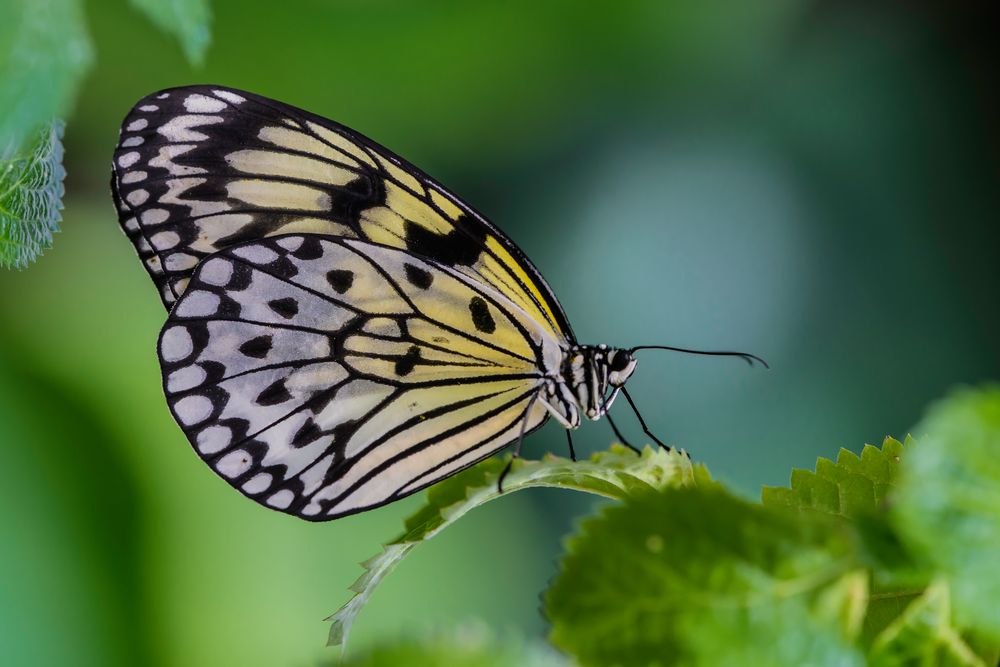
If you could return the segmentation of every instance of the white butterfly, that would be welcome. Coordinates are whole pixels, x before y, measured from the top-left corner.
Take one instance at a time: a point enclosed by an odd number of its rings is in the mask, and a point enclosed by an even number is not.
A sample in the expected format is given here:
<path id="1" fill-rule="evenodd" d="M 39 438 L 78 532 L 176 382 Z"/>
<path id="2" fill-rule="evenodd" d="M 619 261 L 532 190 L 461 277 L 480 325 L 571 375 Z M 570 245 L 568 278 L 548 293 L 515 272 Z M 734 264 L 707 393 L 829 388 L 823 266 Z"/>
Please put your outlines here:
<path id="1" fill-rule="evenodd" d="M 383 505 L 425 487 L 517 442 L 552 416 L 570 432 L 586 419 L 604 418 L 620 392 L 636 408 L 624 385 L 636 367 L 635 352 L 650 346 L 622 349 L 578 344 L 558 300 L 530 261 L 498 228 L 416 168 L 356 132 L 313 114 L 248 93 L 214 85 L 163 90 L 140 101 L 125 119 L 114 161 L 112 188 L 122 223 L 171 312 L 158 341 L 164 386 L 171 411 L 200 456 L 229 483 L 261 504 L 311 520 L 327 520 Z"/>

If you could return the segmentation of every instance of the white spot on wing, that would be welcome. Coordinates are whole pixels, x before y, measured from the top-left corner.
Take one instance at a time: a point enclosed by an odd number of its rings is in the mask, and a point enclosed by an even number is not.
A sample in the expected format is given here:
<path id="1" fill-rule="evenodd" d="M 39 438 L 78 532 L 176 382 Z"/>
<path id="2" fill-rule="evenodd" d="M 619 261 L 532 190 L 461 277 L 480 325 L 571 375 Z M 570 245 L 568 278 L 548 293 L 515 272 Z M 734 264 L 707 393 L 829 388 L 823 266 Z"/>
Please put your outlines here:
<path id="1" fill-rule="evenodd" d="M 139 136 L 134 136 L 136 137 L 131 137 L 124 140 L 121 145 L 123 147 L 133 147 L 138 146 L 144 143 L 144 138 Z"/>
<path id="2" fill-rule="evenodd" d="M 186 294 L 184 299 L 180 303 L 177 308 L 177 315 L 184 317 L 200 317 L 214 315 L 218 309 L 220 302 L 219 296 L 210 292 L 201 290 L 197 290 Z"/>
<path id="3" fill-rule="evenodd" d="M 304 242 L 304 238 L 300 236 L 294 236 L 292 237 L 288 237 L 282 238 L 277 241 L 278 245 L 289 252 L 293 252 L 299 249 Z"/>
<path id="4" fill-rule="evenodd" d="M 149 198 L 149 192 L 144 189 L 137 189 L 130 192 L 126 195 L 126 199 L 132 206 L 138 206 L 144 203 Z"/>
<path id="5" fill-rule="evenodd" d="M 243 485 L 243 490 L 250 494 L 256 494 L 265 491 L 270 487 L 272 479 L 271 475 L 267 473 L 259 473 Z"/>
<path id="6" fill-rule="evenodd" d="M 197 257 L 184 253 L 173 253 L 166 257 L 164 264 L 167 271 L 174 272 L 186 271 L 196 266 L 199 260 Z"/>
<path id="7" fill-rule="evenodd" d="M 218 461 L 215 467 L 218 472 L 228 478 L 234 478 L 239 476 L 246 472 L 252 464 L 252 459 L 249 453 L 244 450 L 236 450 L 225 455 Z"/>
<path id="8" fill-rule="evenodd" d="M 148 112 L 158 111 L 159 107 L 156 105 L 143 105 L 138 108 L 139 111 Z"/>
<path id="9" fill-rule="evenodd" d="M 232 431 L 227 427 L 219 425 L 212 425 L 200 431 L 196 439 L 198 450 L 204 454 L 212 454 L 222 450 L 229 445 L 232 439 Z"/>
<path id="10" fill-rule="evenodd" d="M 191 337 L 186 327 L 180 326 L 174 326 L 164 332 L 161 340 L 160 353 L 164 360 L 171 362 L 176 362 L 189 356 L 193 349 L 193 345 Z"/>
<path id="11" fill-rule="evenodd" d="M 231 252 L 236 256 L 255 264 L 267 264 L 278 259 L 278 255 L 271 249 L 258 244 L 253 244 L 236 248 Z"/>
<path id="12" fill-rule="evenodd" d="M 181 115 L 173 118 L 158 128 L 157 132 L 172 142 L 202 141 L 208 139 L 208 135 L 191 129 L 204 125 L 217 124 L 223 122 L 223 118 L 219 116 L 193 115 Z"/>
<path id="13" fill-rule="evenodd" d="M 227 284 L 232 276 L 233 268 L 232 263 L 227 260 L 220 258 L 211 258 L 202 268 L 200 274 L 200 279 L 206 283 L 217 286 L 223 286 Z"/>
<path id="14" fill-rule="evenodd" d="M 167 390 L 172 393 L 184 391 L 194 388 L 201 384 L 205 380 L 207 375 L 204 369 L 197 365 L 189 365 L 181 368 L 171 373 L 168 377 L 167 386 Z"/>
<path id="15" fill-rule="evenodd" d="M 150 238 L 150 241 L 157 250 L 163 250 L 171 248 L 175 246 L 179 243 L 180 239 L 176 233 L 171 231 L 161 232 L 154 235 Z"/>
<path id="16" fill-rule="evenodd" d="M 192 94 L 185 98 L 183 103 L 186 110 L 192 113 L 216 113 L 222 111 L 228 106 L 225 102 L 202 94 Z"/>
<path id="17" fill-rule="evenodd" d="M 270 496 L 267 500 L 267 504 L 275 508 L 284 509 L 288 507 L 294 498 L 294 494 L 289 489 L 284 489 Z"/>
<path id="18" fill-rule="evenodd" d="M 143 211 L 140 215 L 142 223 L 146 225 L 156 225 L 165 222 L 169 217 L 169 212 L 165 209 L 154 208 Z"/>
<path id="19" fill-rule="evenodd" d="M 135 170 L 127 172 L 123 175 L 120 182 L 123 184 L 130 184 L 139 182 L 146 179 L 148 175 L 147 172 L 139 170 Z"/>
<path id="20" fill-rule="evenodd" d="M 212 403 L 207 397 L 199 395 L 190 395 L 182 398 L 174 404 L 174 410 L 182 424 L 187 425 L 193 425 L 205 420 L 211 415 L 213 407 Z"/>
<path id="21" fill-rule="evenodd" d="M 235 104 L 239 104 L 245 101 L 245 98 L 233 92 L 225 90 L 213 90 L 213 93 L 217 96 L 225 100 Z"/>
<path id="22" fill-rule="evenodd" d="M 118 160 L 119 167 L 126 168 L 130 167 L 134 164 L 139 160 L 140 156 L 138 152 L 133 151 L 128 153 L 121 155 Z"/>

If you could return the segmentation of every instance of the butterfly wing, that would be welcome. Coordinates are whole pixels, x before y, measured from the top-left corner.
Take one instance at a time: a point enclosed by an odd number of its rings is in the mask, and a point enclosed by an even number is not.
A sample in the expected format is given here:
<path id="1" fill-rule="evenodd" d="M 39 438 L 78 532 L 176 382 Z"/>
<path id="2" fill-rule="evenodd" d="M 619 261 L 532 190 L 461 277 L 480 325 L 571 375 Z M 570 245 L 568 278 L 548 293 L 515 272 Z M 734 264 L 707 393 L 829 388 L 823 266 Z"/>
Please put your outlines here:
<path id="1" fill-rule="evenodd" d="M 458 271 L 501 292 L 555 336 L 571 341 L 575 339 L 560 304 L 540 274 L 514 243 L 486 219 L 418 169 L 355 131 L 300 109 L 242 91 L 215 86 L 192 86 L 161 91 L 141 100 L 124 120 L 113 163 L 112 188 L 122 225 L 159 290 L 168 309 L 185 290 L 193 269 L 203 257 L 237 242 L 283 233 L 317 233 L 357 238 L 407 250 Z"/>
<path id="2" fill-rule="evenodd" d="M 261 504 L 311 520 L 327 520 L 391 502 L 487 457 L 546 420 L 546 410 L 535 400 L 545 365 L 557 354 L 558 342 L 530 316 L 503 295 L 442 264 L 396 249 L 358 240 L 318 235 L 283 235 L 228 247 L 200 263 L 164 326 L 158 346 L 169 408 L 200 456 L 229 483 Z"/>

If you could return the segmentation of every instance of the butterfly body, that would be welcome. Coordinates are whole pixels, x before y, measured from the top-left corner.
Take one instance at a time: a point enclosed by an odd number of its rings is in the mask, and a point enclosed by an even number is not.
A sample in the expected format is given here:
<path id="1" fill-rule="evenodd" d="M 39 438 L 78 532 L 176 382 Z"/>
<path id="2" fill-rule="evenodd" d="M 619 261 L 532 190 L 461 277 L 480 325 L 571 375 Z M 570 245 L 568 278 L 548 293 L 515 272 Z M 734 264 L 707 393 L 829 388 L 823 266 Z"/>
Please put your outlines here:
<path id="1" fill-rule="evenodd" d="M 121 224 L 170 311 L 157 345 L 169 409 L 199 456 L 229 484 L 263 505 L 310 520 L 327 520 L 377 507 L 417 491 L 519 441 L 552 416 L 568 430 L 604 416 L 635 368 L 634 350 L 578 344 L 558 300 L 530 260 L 497 227 L 420 170 L 353 130 L 305 111 L 246 92 L 218 86 L 195 86 L 159 91 L 139 101 L 124 121 L 114 159 L 112 190 Z"/>

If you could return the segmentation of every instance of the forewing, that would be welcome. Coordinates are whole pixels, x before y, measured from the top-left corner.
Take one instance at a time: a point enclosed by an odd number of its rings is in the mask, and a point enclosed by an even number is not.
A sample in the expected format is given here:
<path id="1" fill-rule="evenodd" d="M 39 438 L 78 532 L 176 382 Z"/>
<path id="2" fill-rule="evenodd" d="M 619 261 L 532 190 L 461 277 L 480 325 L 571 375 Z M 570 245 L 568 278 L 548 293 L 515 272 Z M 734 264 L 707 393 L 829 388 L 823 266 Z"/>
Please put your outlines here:
<path id="1" fill-rule="evenodd" d="M 540 383 L 543 348 L 555 344 L 546 331 L 502 295 L 445 266 L 396 249 L 352 239 L 312 235 L 284 235 L 229 247 L 204 260 L 192 275 L 190 285 L 174 306 L 161 334 L 159 348 L 165 391 L 172 412 L 199 455 L 225 480 L 259 503 L 312 520 L 327 520 L 384 504 L 420 489 L 495 452 L 546 420 L 545 408 L 533 400 Z"/>
<path id="2" fill-rule="evenodd" d="M 165 90 L 141 100 L 124 120 L 113 163 L 112 188 L 122 225 L 159 290 L 168 309 L 183 292 L 199 259 L 235 243 L 283 233 L 306 232 L 358 238 L 408 250 L 454 269 L 501 292 L 555 336 L 573 341 L 572 332 L 557 300 L 537 270 L 511 240 L 485 218 L 412 165 L 353 130 L 300 109 L 242 91 L 213 86 L 195 86 Z"/>

